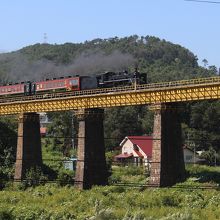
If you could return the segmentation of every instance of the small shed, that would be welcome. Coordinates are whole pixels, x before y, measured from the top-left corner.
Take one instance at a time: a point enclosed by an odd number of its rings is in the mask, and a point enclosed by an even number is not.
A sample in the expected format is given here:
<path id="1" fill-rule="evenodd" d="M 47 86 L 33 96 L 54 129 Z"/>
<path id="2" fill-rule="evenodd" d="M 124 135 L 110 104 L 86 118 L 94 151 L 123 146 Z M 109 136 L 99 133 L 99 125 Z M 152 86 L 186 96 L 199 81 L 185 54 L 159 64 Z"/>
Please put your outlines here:
<path id="1" fill-rule="evenodd" d="M 204 159 L 200 159 L 199 156 L 199 154 L 195 151 L 191 149 L 186 146 L 183 147 L 184 151 L 184 161 L 186 164 L 189 163 L 204 163 L 205 161 Z"/>
<path id="2" fill-rule="evenodd" d="M 74 158 L 69 158 L 63 161 L 64 167 L 64 168 L 68 170 L 72 170 L 72 171 L 76 169 L 76 166 L 77 158 L 73 157 Z"/>

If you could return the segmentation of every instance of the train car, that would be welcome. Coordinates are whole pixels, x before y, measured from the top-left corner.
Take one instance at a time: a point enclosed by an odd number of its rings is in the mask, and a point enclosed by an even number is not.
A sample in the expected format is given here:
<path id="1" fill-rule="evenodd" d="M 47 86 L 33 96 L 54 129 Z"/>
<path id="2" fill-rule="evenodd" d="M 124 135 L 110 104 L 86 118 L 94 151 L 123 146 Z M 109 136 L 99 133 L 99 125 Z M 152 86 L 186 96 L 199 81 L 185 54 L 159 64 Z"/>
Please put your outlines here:
<path id="1" fill-rule="evenodd" d="M 93 89 L 97 88 L 97 81 L 96 77 L 82 76 L 76 76 L 74 77 L 70 76 L 66 78 L 64 78 L 62 77 L 58 79 L 55 79 L 37 82 L 35 84 L 36 89 L 35 92 L 36 94 L 46 92 L 50 92 L 69 91 L 76 91 L 88 89 Z"/>
<path id="2" fill-rule="evenodd" d="M 6 84 L 8 85 L 4 85 L 0 86 L 0 96 L 11 95 L 19 94 L 23 94 L 24 92 L 24 84 L 17 84 L 11 85 L 13 84 Z"/>
<path id="3" fill-rule="evenodd" d="M 0 86 L 0 96 L 4 97 L 5 96 L 10 97 L 8 96 L 23 95 L 28 96 L 38 94 L 46 93 L 59 92 L 72 91 L 76 91 L 94 89 L 98 88 L 97 79 L 95 76 L 70 76 L 65 78 L 61 77 L 57 79 L 53 79 L 49 80 L 49 79 L 36 82 L 25 82 L 13 84 L 4 85 Z"/>
<path id="4" fill-rule="evenodd" d="M 0 86 L 0 96 L 5 96 L 9 97 L 19 95 L 33 95 L 35 90 L 35 84 L 31 82 L 20 82 L 22 83 L 9 84 Z"/>
<path id="5" fill-rule="evenodd" d="M 49 92 L 62 91 L 66 89 L 68 84 L 68 79 L 62 77 L 58 79 L 53 79 L 49 80 L 49 79 L 42 81 L 44 80 L 35 83 L 36 87 L 35 93 L 37 94 L 40 93 Z M 78 78 L 74 78 L 71 80 L 75 80 L 75 90 L 78 90 Z"/>

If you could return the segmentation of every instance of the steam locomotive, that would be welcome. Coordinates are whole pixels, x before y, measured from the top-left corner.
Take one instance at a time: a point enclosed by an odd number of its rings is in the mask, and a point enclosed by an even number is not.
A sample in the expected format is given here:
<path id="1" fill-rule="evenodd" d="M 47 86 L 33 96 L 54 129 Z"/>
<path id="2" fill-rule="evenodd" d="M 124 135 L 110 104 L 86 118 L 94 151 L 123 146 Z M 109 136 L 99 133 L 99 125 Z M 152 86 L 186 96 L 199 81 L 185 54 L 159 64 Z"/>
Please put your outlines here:
<path id="1" fill-rule="evenodd" d="M 24 82 L 4 85 L 0 86 L 0 96 L 22 95 L 28 96 L 38 94 L 66 91 L 74 91 L 87 90 L 101 88 L 107 88 L 111 87 L 127 85 L 132 85 L 133 83 L 142 84 L 147 83 L 146 74 L 141 74 L 136 69 L 134 73 L 129 73 L 126 71 L 120 72 L 114 73 L 116 72 L 106 72 L 102 74 L 91 76 L 78 76 L 80 75 L 64 77 L 56 78 L 50 79 L 52 80 L 47 79 L 43 81 L 33 82 L 27 81 L 29 82 Z"/>

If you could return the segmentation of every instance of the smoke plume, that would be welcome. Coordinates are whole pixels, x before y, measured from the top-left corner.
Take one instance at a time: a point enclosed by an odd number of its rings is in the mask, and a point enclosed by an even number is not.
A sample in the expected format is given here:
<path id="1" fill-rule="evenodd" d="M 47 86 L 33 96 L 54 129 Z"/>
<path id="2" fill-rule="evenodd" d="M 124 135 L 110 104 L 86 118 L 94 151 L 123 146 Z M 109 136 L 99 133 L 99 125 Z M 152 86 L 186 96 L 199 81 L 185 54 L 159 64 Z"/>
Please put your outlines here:
<path id="1" fill-rule="evenodd" d="M 103 51 L 86 51 L 81 54 L 66 65 L 60 64 L 44 59 L 36 61 L 31 61 L 24 55 L 20 53 L 15 52 L 17 53 L 0 54 L 0 66 L 5 66 L 9 69 L 5 77 L 8 80 L 13 81 L 11 82 L 29 81 L 43 80 L 47 78 L 51 78 L 56 77 L 74 75 L 89 75 L 94 74 L 101 73 L 105 71 L 120 71 L 133 67 L 136 61 L 132 55 L 128 54 L 124 54 L 119 51 L 114 51 L 110 54 L 106 55 Z"/>

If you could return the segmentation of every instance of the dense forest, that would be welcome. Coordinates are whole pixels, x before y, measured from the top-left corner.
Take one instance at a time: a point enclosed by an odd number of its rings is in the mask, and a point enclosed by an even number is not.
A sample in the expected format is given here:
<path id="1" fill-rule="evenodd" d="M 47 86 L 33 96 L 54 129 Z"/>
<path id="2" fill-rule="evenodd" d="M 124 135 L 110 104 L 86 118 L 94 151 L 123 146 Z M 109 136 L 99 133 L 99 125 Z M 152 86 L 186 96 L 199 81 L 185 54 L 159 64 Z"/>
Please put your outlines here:
<path id="1" fill-rule="evenodd" d="M 0 83 L 13 82 L 50 78 L 56 76 L 63 76 L 77 74 L 82 75 L 86 75 L 98 73 L 105 71 L 119 71 L 123 70 L 134 71 L 134 68 L 138 67 L 139 71 L 147 74 L 148 83 L 187 79 L 214 76 L 218 75 L 217 67 L 213 66 L 208 66 L 206 58 L 204 61 L 204 67 L 199 66 L 197 57 L 189 50 L 179 45 L 151 36 L 140 37 L 136 35 L 122 38 L 96 39 L 82 43 L 66 43 L 61 45 L 41 44 L 30 45 L 15 52 L 0 54 Z M 213 165 L 215 155 L 220 153 L 220 101 L 213 100 L 199 102 L 183 103 L 182 121 L 183 135 L 184 142 L 190 147 L 206 151 L 203 156 Z M 143 135 L 152 133 L 152 129 L 153 113 L 148 110 L 147 106 L 137 106 L 133 107 L 111 108 L 105 110 L 105 126 L 106 150 L 113 150 L 126 135 Z M 64 113 L 50 113 L 49 115 L 53 122 L 50 126 L 48 133 L 59 136 L 70 136 L 74 133 L 69 128 L 71 124 L 72 112 Z M 12 139 L 6 143 L 4 139 L 0 141 L 0 153 L 4 152 L 14 158 L 15 141 L 12 137 L 16 129 L 14 123 L 8 122 L 0 127 L 0 133 L 4 129 Z M 68 151 L 70 147 L 70 143 L 64 145 L 60 144 L 60 150 L 58 140 L 56 148 L 68 155 Z M 1 119 L 3 124 L 6 119 Z M 64 116 L 65 120 L 61 120 Z M 67 146 L 68 149 L 63 149 Z"/>

